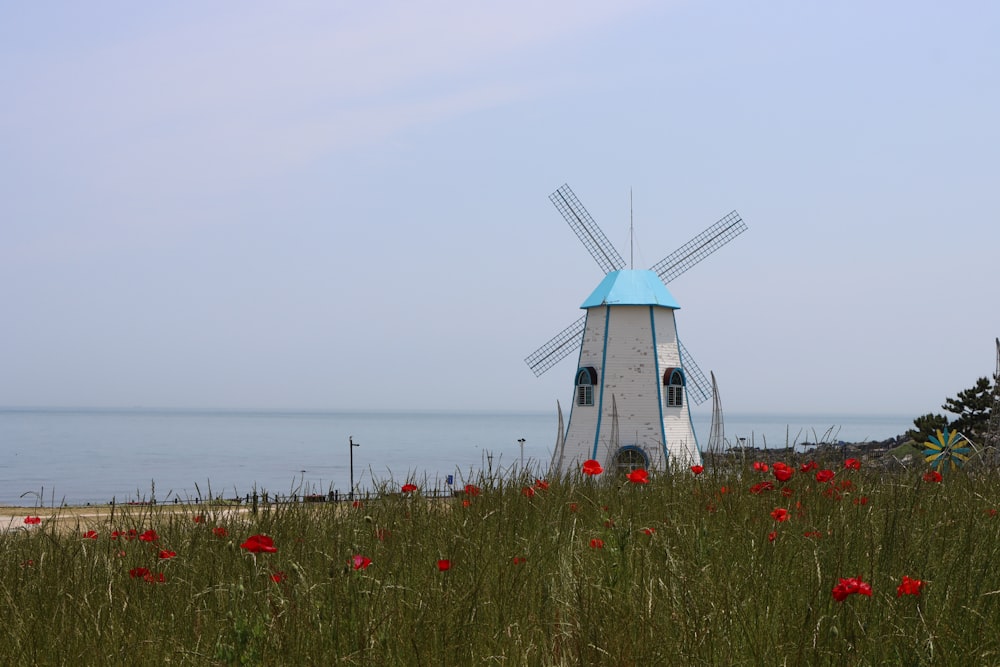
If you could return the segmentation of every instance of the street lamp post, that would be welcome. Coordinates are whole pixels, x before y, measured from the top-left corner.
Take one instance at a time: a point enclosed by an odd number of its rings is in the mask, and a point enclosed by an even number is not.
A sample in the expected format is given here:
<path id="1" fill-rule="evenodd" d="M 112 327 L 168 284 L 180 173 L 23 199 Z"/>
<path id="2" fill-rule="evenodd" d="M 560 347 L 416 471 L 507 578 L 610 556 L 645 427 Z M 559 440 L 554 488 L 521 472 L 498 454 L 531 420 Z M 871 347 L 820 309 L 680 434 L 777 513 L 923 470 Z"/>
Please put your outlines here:
<path id="1" fill-rule="evenodd" d="M 353 449 L 360 446 L 360 443 L 353 443 L 353 436 L 349 436 L 350 466 L 350 484 L 349 499 L 353 500 L 354 488 L 353 454 Z"/>
<path id="2" fill-rule="evenodd" d="M 524 450 L 525 438 L 521 438 L 517 440 L 520 446 L 520 464 L 523 472 L 524 466 Z"/>

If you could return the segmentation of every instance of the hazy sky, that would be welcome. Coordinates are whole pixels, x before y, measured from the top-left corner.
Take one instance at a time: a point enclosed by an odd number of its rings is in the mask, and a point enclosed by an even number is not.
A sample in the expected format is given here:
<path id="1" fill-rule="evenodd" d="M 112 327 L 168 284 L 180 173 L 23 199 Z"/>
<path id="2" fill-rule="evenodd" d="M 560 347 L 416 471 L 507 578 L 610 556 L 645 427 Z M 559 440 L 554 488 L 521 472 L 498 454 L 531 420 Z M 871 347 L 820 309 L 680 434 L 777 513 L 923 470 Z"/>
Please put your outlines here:
<path id="1" fill-rule="evenodd" d="M 994 369 L 1000 246 L 1000 5 L 988 2 L 505 2 L 9 3 L 0 27 L 0 406 L 479 409 L 550 410 L 571 397 L 575 355 L 536 380 L 522 359 L 572 321 L 603 275 L 547 198 L 566 181 L 627 258 L 629 191 L 633 192 L 637 268 L 647 267 L 735 208 L 751 230 L 668 286 L 678 302 L 679 333 L 704 371 L 716 371 L 726 411 L 923 414 Z"/>

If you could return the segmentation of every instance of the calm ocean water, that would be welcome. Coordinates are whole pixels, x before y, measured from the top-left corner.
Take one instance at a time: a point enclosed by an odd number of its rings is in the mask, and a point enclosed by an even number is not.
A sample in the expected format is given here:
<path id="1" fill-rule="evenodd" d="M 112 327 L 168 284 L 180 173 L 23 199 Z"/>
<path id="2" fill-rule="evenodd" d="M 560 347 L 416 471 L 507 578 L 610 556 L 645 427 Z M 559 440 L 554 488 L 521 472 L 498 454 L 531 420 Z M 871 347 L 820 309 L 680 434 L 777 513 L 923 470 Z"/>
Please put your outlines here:
<path id="1" fill-rule="evenodd" d="M 557 435 L 556 413 L 425 413 L 148 410 L 0 409 L 0 504 L 33 506 L 39 501 L 78 504 L 151 499 L 166 502 L 212 496 L 244 496 L 255 488 L 281 494 L 326 493 L 333 488 L 345 492 L 350 488 L 349 437 L 361 445 L 353 450 L 355 485 L 360 490 L 372 490 L 378 481 L 413 479 L 443 488 L 449 473 L 459 481 L 487 468 L 505 470 L 521 461 L 520 438 L 524 438 L 524 464 L 545 470 Z M 904 433 L 912 424 L 912 416 L 804 415 L 726 415 L 726 440 L 733 442 L 742 437 L 760 446 L 776 447 L 820 440 L 855 442 L 884 439 Z M 709 412 L 694 414 L 695 429 L 703 448 L 711 426 Z"/>

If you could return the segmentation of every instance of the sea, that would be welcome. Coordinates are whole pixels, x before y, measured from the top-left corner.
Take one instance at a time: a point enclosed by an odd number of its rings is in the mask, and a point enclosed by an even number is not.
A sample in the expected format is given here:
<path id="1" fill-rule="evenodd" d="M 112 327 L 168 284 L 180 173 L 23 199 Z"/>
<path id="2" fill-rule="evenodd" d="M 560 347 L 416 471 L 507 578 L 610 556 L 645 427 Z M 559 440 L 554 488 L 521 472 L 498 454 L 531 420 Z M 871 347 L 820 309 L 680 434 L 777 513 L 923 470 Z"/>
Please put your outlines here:
<path id="1" fill-rule="evenodd" d="M 244 498 L 249 494 L 266 492 L 281 497 L 336 494 L 357 493 L 376 493 L 411 480 L 429 491 L 443 492 L 484 475 L 545 474 L 556 439 L 559 420 L 555 412 L 428 412 L 130 409 L 0 408 L 0 504 L 26 507 L 141 502 L 186 502 L 218 498 Z M 880 441 L 900 435 L 911 427 L 913 416 L 829 414 L 725 414 L 726 443 L 769 448 L 806 447 L 807 443 Z M 695 430 L 702 448 L 708 442 L 711 412 L 693 414 Z"/>

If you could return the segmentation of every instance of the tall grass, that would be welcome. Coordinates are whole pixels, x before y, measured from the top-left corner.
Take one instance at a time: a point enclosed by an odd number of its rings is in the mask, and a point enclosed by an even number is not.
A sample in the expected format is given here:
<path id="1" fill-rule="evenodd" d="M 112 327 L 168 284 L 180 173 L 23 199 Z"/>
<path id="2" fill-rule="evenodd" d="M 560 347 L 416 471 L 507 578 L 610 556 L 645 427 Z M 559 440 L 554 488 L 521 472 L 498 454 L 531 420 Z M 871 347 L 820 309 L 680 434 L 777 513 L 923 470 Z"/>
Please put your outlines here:
<path id="1" fill-rule="evenodd" d="M 659 475 L 642 487 L 614 477 L 552 479 L 544 490 L 529 476 L 480 479 L 481 493 L 433 501 L 388 484 L 381 498 L 360 503 L 260 505 L 255 513 L 203 504 L 180 513 L 165 507 L 119 507 L 95 540 L 81 537 L 82 529 L 59 532 L 50 522 L 0 537 L 0 622 L 9 639 L 0 643 L 0 665 L 34 664 L 507 665 L 647 664 L 686 665 L 946 665 L 1000 664 L 1000 478 L 992 472 L 950 474 L 940 483 L 925 483 L 917 470 L 892 474 L 839 468 L 832 483 L 818 483 L 811 473 L 798 473 L 784 484 L 748 466 L 711 473 Z M 835 601 L 830 590 L 846 577 L 862 577 L 874 594 Z M 239 546 L 254 533 L 272 536 L 278 552 L 251 554 Z M 111 537 L 111 530 L 157 531 L 157 543 Z M 926 582 L 920 596 L 896 596 L 903 575 Z M 748 488 L 768 478 L 776 489 L 753 495 Z M 134 567 L 150 569 L 154 582 L 129 576 Z M 791 518 L 781 523 L 770 516 L 774 508 L 787 508 Z M 372 559 L 369 567 L 355 570 L 353 556 Z M 158 559 L 160 549 L 177 552 L 174 558 Z M 438 560 L 449 560 L 450 569 L 439 571 Z"/>

